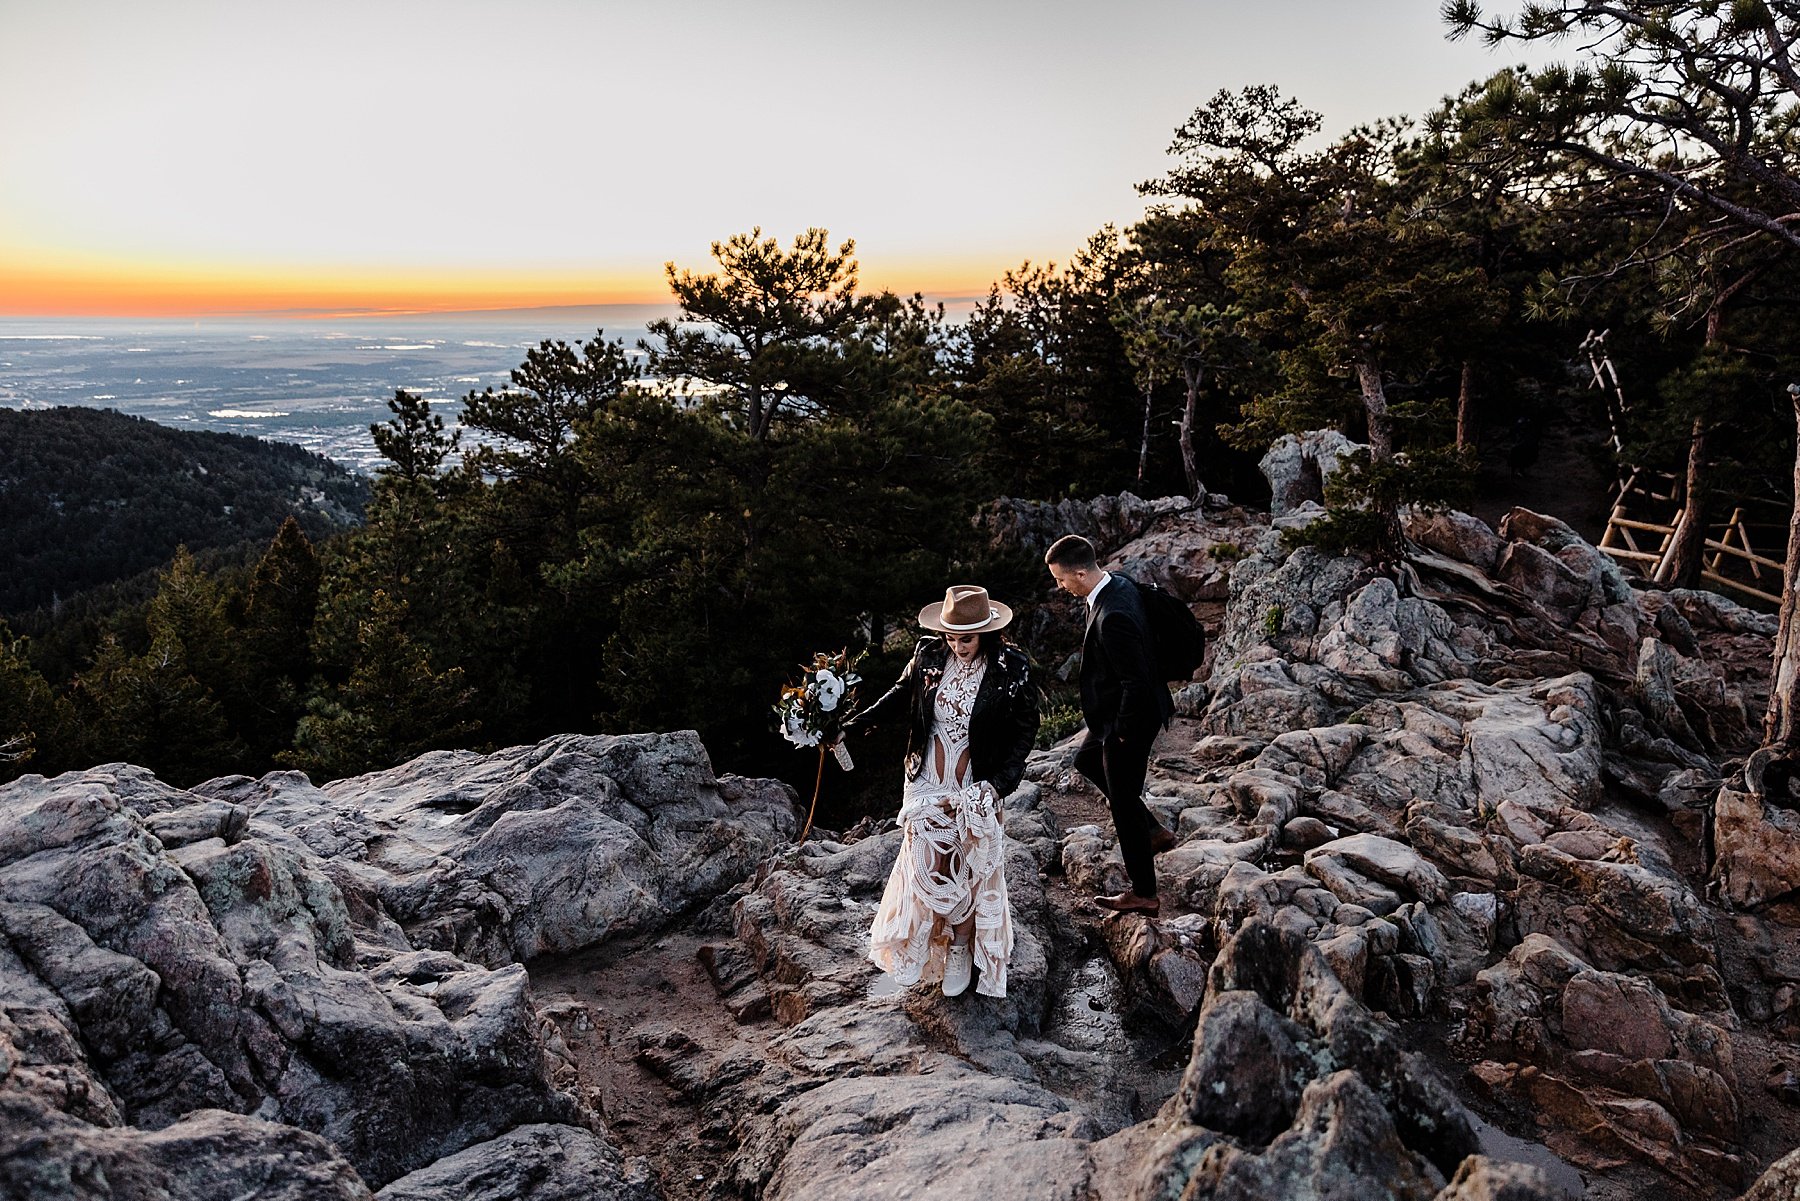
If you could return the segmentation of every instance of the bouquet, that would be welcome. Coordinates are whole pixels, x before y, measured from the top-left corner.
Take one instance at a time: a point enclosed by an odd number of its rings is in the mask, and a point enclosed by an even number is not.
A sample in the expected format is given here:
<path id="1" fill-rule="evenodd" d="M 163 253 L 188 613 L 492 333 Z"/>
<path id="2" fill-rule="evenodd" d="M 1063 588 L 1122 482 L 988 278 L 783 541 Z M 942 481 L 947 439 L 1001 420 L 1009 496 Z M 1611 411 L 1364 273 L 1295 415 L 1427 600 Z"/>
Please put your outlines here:
<path id="1" fill-rule="evenodd" d="M 844 770 L 850 770 L 853 764 L 840 736 L 842 720 L 849 710 L 861 678 L 855 671 L 856 660 L 844 649 L 835 654 L 817 652 L 810 665 L 803 664 L 800 679 L 783 687 L 774 710 L 782 737 L 798 748 L 819 748 L 819 770 L 811 806 L 801 837 L 803 842 L 810 829 L 822 779 L 825 752 L 830 750 Z"/>

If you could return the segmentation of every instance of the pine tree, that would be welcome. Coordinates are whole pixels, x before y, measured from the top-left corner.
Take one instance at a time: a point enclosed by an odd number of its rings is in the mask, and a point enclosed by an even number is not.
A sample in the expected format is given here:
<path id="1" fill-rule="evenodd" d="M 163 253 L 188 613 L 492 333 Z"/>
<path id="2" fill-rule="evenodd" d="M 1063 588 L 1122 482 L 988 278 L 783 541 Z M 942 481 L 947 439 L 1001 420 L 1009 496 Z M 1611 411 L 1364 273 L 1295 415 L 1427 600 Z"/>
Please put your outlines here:
<path id="1" fill-rule="evenodd" d="M 1743 230 L 1800 251 L 1800 235 L 1790 216 L 1800 205 L 1800 172 L 1795 171 L 1792 150 L 1793 105 L 1800 100 L 1800 76 L 1791 57 L 1800 19 L 1792 4 L 1768 4 L 1758 0 L 1663 0 L 1657 4 L 1621 5 L 1605 0 L 1529 0 L 1510 12 L 1486 12 L 1477 0 L 1447 0 L 1442 11 L 1454 39 L 1476 33 L 1490 45 L 1563 41 L 1576 51 L 1574 62 L 1553 62 L 1536 71 L 1504 70 L 1490 79 L 1473 112 L 1504 144 L 1589 165 L 1607 177 L 1645 184 L 1682 207 L 1704 207 Z"/>
<path id="2" fill-rule="evenodd" d="M 464 399 L 462 425 L 491 436 L 470 455 L 481 470 L 500 478 L 530 481 L 558 492 L 570 488 L 569 447 L 577 428 L 616 401 L 624 389 L 639 378 L 640 371 L 619 341 L 607 342 L 601 329 L 592 340 L 570 344 L 560 340 L 546 340 L 527 352 L 524 362 L 510 373 L 510 388 L 469 393 Z"/>
<path id="3" fill-rule="evenodd" d="M 482 545 L 469 529 L 485 486 L 474 472 L 444 468 L 458 437 L 444 435 L 442 417 L 431 413 L 429 403 L 402 391 L 388 404 L 395 416 L 370 428 L 388 461 L 379 471 L 363 526 L 333 541 L 322 574 L 313 626 L 312 650 L 316 667 L 341 684 L 355 659 L 359 624 L 368 618 L 376 592 L 387 592 L 406 616 L 406 633 L 431 656 L 452 662 L 476 589 L 470 570 L 471 549 Z"/>
<path id="4" fill-rule="evenodd" d="M 123 761 L 145 766 L 169 783 L 183 787 L 244 768 L 248 750 L 232 734 L 222 704 L 189 670 L 185 649 L 178 638 L 164 631 L 143 655 L 132 656 L 114 639 L 108 638 L 94 664 L 75 681 L 72 697 L 87 729 L 90 755 L 104 761 Z"/>
<path id="5" fill-rule="evenodd" d="M 1493 76 L 1472 115 L 1490 128 L 1497 143 L 1586 163 L 1604 177 L 1646 186 L 1665 197 L 1670 211 L 1705 210 L 1742 236 L 1789 253 L 1800 249 L 1800 233 L 1791 217 L 1800 203 L 1800 175 L 1793 156 L 1793 121 L 1800 83 L 1791 52 L 1800 31 L 1800 15 L 1791 4 L 1678 0 L 1652 5 L 1620 5 L 1598 0 L 1529 0 L 1512 13 L 1490 14 L 1475 0 L 1448 0 L 1443 11 L 1454 38 L 1478 32 L 1490 45 L 1571 38 L 1576 61 L 1553 63 L 1535 72 L 1505 71 Z M 1763 752 L 1786 763 L 1785 780 L 1800 757 L 1800 506 L 1798 495 L 1790 519 L 1786 565 Z M 1689 432 L 1688 464 L 1705 476 L 1707 415 L 1695 413 Z M 1789 385 L 1795 415 L 1800 418 L 1800 386 Z M 1800 492 L 1800 449 L 1797 444 L 1793 479 Z M 1681 555 L 1683 569 L 1699 556 Z M 1686 537 L 1701 537 L 1698 522 Z"/>
<path id="6" fill-rule="evenodd" d="M 310 674 L 311 659 L 307 643 L 317 606 L 322 572 L 316 552 L 296 521 L 290 518 L 284 522 L 254 568 L 245 608 L 246 633 L 265 664 L 279 675 L 301 682 Z"/>
<path id="7" fill-rule="evenodd" d="M 249 750 L 232 725 L 229 708 L 241 696 L 244 674 L 239 635 L 226 616 L 227 598 L 221 582 L 201 569 L 185 547 L 180 547 L 169 567 L 159 574 L 158 588 L 144 612 L 146 651 L 133 655 L 115 634 L 107 634 L 93 663 L 72 682 L 71 699 L 85 732 L 86 754 L 102 760 L 126 761 L 144 765 L 172 784 L 185 785 L 253 766 Z"/>
<path id="8" fill-rule="evenodd" d="M 1397 407 L 1390 395 L 1398 384 L 1421 391 L 1450 364 L 1469 331 L 1496 323 L 1504 305 L 1469 252 L 1468 237 L 1420 208 L 1400 167 L 1408 144 L 1405 123 L 1392 121 L 1353 131 L 1319 152 L 1302 149 L 1320 118 L 1267 86 L 1217 94 L 1179 130 L 1171 150 L 1181 162 L 1169 175 L 1142 190 L 1196 201 L 1234 240 L 1227 282 L 1244 300 L 1246 332 L 1273 346 L 1281 384 L 1249 405 L 1235 435 L 1243 444 L 1264 445 L 1273 435 L 1359 417 L 1368 449 L 1333 480 L 1330 521 L 1310 530 L 1307 537 L 1366 549 L 1391 562 L 1403 551 L 1397 511 L 1402 504 L 1443 502 L 1465 467 L 1457 453 L 1434 446 L 1430 428 L 1447 405 Z M 1408 447 L 1408 421 L 1423 427 Z"/>
<path id="9" fill-rule="evenodd" d="M 1112 315 L 1126 266 L 1116 232 L 1109 228 L 1091 237 L 1065 268 L 1027 263 L 1003 275 L 962 326 L 951 334 L 947 366 L 957 398 L 988 416 L 993 432 L 984 450 L 984 466 L 1001 494 L 1038 499 L 1053 499 L 1144 486 L 1137 476 L 1137 442 L 1120 438 L 1115 431 L 1137 428 L 1138 394 Z"/>
<path id="10" fill-rule="evenodd" d="M 1245 314 L 1240 306 L 1187 297 L 1153 294 L 1129 301 L 1122 299 L 1114 317 L 1124 337 L 1125 352 L 1137 370 L 1146 394 L 1146 410 L 1140 457 L 1140 477 L 1148 454 L 1151 424 L 1150 398 L 1157 378 L 1179 380 L 1184 390 L 1178 439 L 1188 495 L 1199 500 L 1206 492 L 1201 476 L 1196 438 L 1204 389 L 1218 371 L 1231 368 L 1250 354 L 1250 341 L 1238 332 Z"/>
<path id="11" fill-rule="evenodd" d="M 4 622 L 0 620 L 0 781 L 10 780 L 27 771 L 52 772 L 73 764 L 73 717 L 66 703 L 56 696 L 49 683 L 30 664 L 26 639 L 15 638 Z"/>
<path id="12" fill-rule="evenodd" d="M 326 780 L 392 766 L 432 749 L 461 745 L 479 730 L 479 722 L 470 715 L 472 696 L 458 667 L 436 671 L 425 653 L 408 635 L 406 604 L 384 591 L 375 592 L 368 615 L 356 626 L 356 663 L 345 685 L 311 699 L 296 731 L 293 750 L 277 759 Z"/>
<path id="13" fill-rule="evenodd" d="M 285 521 L 253 569 L 243 615 L 243 644 L 245 661 L 243 707 L 238 717 L 246 738 L 260 756 L 271 756 L 289 744 L 313 675 L 311 642 L 322 577 L 318 556 L 295 520 Z"/>
<path id="14" fill-rule="evenodd" d="M 598 723 L 609 730 L 696 726 L 717 755 L 735 754 L 763 734 L 765 682 L 820 645 L 848 641 L 861 618 L 916 612 L 916 595 L 941 588 L 948 558 L 966 547 L 972 508 L 990 493 L 981 471 L 991 427 L 985 416 L 931 388 L 930 316 L 916 306 L 895 300 L 876 328 L 861 328 L 848 337 L 843 352 L 866 385 L 853 406 L 784 419 L 778 432 L 756 438 L 730 413 L 647 392 L 627 396 L 582 430 L 575 447 L 590 487 L 580 558 L 546 570 L 546 583 L 577 609 L 602 616 L 591 624 L 605 643 L 595 656 Z"/>
<path id="15" fill-rule="evenodd" d="M 151 643 L 162 642 L 177 649 L 184 668 L 215 697 L 223 698 L 239 694 L 242 680 L 241 641 L 226 614 L 227 598 L 220 580 L 200 568 L 186 546 L 180 546 L 168 567 L 160 573 L 158 589 L 149 604 L 145 621 Z"/>
<path id="16" fill-rule="evenodd" d="M 384 422 L 372 424 L 369 429 L 378 451 L 387 461 L 380 474 L 412 483 L 436 483 L 446 461 L 460 442 L 460 429 L 445 435 L 443 416 L 431 412 L 430 401 L 402 389 L 386 404 L 393 416 Z"/>
<path id="17" fill-rule="evenodd" d="M 777 238 L 762 238 L 760 227 L 712 244 L 711 253 L 720 270 L 700 276 L 666 263 L 666 275 L 682 311 L 678 320 L 654 320 L 647 328 L 661 343 L 642 342 L 651 373 L 665 380 L 687 379 L 711 386 L 696 398 L 728 415 L 752 439 L 767 439 L 786 420 L 811 416 L 829 407 L 843 380 L 840 345 L 861 315 L 853 240 L 831 249 L 828 231 L 814 227 L 795 237 L 792 250 L 783 251 Z"/>

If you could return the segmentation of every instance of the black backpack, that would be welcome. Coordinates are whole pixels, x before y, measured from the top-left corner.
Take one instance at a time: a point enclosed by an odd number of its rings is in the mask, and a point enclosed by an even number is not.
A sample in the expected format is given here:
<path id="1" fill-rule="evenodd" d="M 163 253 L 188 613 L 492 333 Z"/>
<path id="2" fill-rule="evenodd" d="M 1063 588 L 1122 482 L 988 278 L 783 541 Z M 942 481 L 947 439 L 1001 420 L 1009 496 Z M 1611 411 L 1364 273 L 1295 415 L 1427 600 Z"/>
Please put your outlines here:
<path id="1" fill-rule="evenodd" d="M 1143 602 L 1155 672 L 1165 682 L 1188 683 L 1203 664 L 1205 650 L 1205 636 L 1202 626 L 1185 603 L 1153 583 L 1136 582 Z"/>

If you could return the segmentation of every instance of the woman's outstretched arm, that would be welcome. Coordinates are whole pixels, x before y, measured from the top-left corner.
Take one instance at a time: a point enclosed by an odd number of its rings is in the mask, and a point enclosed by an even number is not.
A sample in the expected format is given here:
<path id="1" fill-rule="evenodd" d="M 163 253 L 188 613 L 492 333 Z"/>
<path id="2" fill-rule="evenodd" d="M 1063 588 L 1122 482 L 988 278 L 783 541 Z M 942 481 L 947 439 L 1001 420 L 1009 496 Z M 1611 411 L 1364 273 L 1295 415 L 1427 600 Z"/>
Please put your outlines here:
<path id="1" fill-rule="evenodd" d="M 847 717 L 840 728 L 846 733 L 854 732 L 865 734 L 893 717 L 896 712 L 905 713 L 919 668 L 920 648 L 915 648 L 915 652 L 903 669 L 896 683 L 878 699 Z"/>

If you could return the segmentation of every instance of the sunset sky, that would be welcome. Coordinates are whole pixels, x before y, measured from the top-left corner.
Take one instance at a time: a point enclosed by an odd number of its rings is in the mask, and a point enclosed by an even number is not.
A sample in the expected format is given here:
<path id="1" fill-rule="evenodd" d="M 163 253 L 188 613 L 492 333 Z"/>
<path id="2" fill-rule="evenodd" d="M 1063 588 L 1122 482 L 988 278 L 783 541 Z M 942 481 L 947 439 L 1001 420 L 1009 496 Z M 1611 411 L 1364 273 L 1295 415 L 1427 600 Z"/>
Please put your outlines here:
<path id="1" fill-rule="evenodd" d="M 305 4 L 0 0 L 0 315 L 137 314 L 320 309 L 439 309 L 666 300 L 662 263 L 705 268 L 710 241 L 756 225 L 784 240 L 811 224 L 856 240 L 865 285 L 952 295 L 976 292 L 1022 259 L 1063 261 L 1095 228 L 1142 214 L 1133 184 L 1162 172 L 1172 129 L 1218 89 L 1268 82 L 1326 115 L 1327 133 L 1390 113 L 1422 114 L 1443 95 L 1511 60 L 1444 38 L 1435 0 L 1115 0 L 1108 4 L 1062 0 L 700 0 L 658 5 L 602 0 L 318 0 Z"/>

